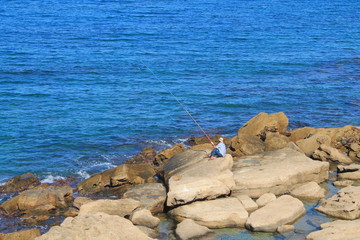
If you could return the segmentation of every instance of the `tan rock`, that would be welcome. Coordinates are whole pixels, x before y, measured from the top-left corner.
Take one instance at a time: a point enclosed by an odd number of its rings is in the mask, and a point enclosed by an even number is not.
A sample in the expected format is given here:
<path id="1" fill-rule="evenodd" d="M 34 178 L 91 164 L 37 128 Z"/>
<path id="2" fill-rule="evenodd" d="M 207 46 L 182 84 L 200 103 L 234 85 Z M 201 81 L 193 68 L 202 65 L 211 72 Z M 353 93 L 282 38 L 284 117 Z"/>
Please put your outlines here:
<path id="1" fill-rule="evenodd" d="M 168 187 L 167 202 L 167 206 L 173 206 L 185 204 L 196 200 L 213 199 L 225 195 L 229 195 L 234 184 L 233 175 L 230 169 L 231 169 L 233 162 L 232 157 L 228 154 L 222 158 L 216 158 L 211 161 L 208 157 L 208 152 L 189 150 L 187 151 L 176 155 L 169 160 L 165 167 L 165 180 Z"/>
<path id="2" fill-rule="evenodd" d="M 270 151 L 280 149 L 287 147 L 287 146 L 290 141 L 291 140 L 287 137 L 283 135 L 278 133 L 268 132 L 267 134 L 266 132 L 265 147 L 265 151 Z"/>
<path id="3" fill-rule="evenodd" d="M 0 234 L 0 240 L 33 240 L 37 237 L 41 235 L 40 230 L 38 229 L 29 229 L 27 230 L 23 230 L 21 231 L 4 234 Z"/>
<path id="4" fill-rule="evenodd" d="M 325 162 L 315 161 L 307 157 L 303 154 L 295 150 L 288 148 L 272 151 L 271 151 L 260 154 L 256 154 L 239 158 L 234 160 L 233 172 L 236 185 L 232 190 L 234 194 L 245 194 L 253 198 L 257 198 L 266 193 L 273 193 L 276 195 L 280 195 L 290 191 L 294 188 L 302 184 L 313 181 L 319 183 L 327 179 L 328 175 L 329 163 Z"/>
<path id="5" fill-rule="evenodd" d="M 337 169 L 338 177 L 338 178 L 343 179 L 355 180 L 359 180 L 360 178 L 360 164 L 351 164 L 347 166 L 342 165 L 338 165 Z"/>
<path id="6" fill-rule="evenodd" d="M 102 199 L 94 201 L 85 204 L 80 207 L 79 215 L 84 214 L 100 212 L 103 212 L 110 215 L 117 215 L 122 217 L 129 216 L 136 209 L 140 207 L 140 203 L 137 201 L 130 199 L 121 199 L 115 200 L 105 199 Z"/>
<path id="7" fill-rule="evenodd" d="M 196 202 L 178 207 L 170 211 L 169 214 L 177 220 L 181 221 L 185 219 L 190 219 L 194 220 L 197 224 L 211 228 L 241 227 L 243 227 L 246 221 L 248 214 L 238 199 L 230 197 L 231 198 L 223 198 L 212 200 L 206 201 Z"/>
<path id="8" fill-rule="evenodd" d="M 70 217 L 66 218 L 63 223 L 59 226 L 52 227 L 47 233 L 35 239 L 38 240 L 76 240 L 80 239 L 93 240 L 125 240 L 123 239 L 132 240 L 151 240 L 148 236 L 135 226 L 128 220 L 119 216 L 111 215 L 100 212 L 95 213 L 91 213 L 80 215 L 74 218 Z"/>
<path id="9" fill-rule="evenodd" d="M 321 144 L 324 144 L 330 146 L 331 142 L 331 138 L 327 135 L 321 134 L 315 134 L 310 137 L 305 139 L 298 140 L 296 143 L 301 150 L 308 156 L 312 156 L 313 153 L 319 148 Z"/>
<path id="10" fill-rule="evenodd" d="M 311 135 L 315 133 L 317 129 L 309 127 L 303 127 L 305 128 L 300 128 L 292 130 L 291 133 L 290 140 L 293 142 L 297 142 L 299 140 L 307 138 Z"/>
<path id="11" fill-rule="evenodd" d="M 182 144 L 175 144 L 175 145 L 168 149 L 166 149 L 162 151 L 157 155 L 156 156 L 154 161 L 154 165 L 158 167 L 160 172 L 161 170 L 162 172 L 164 164 L 171 158 L 175 155 L 185 151 L 188 149 Z"/>
<path id="12" fill-rule="evenodd" d="M 306 240 L 355 240 L 360 239 L 360 219 L 359 219 L 351 221 L 339 220 L 322 224 L 321 225 L 322 230 L 316 231 L 309 234 L 306 238 Z"/>
<path id="13" fill-rule="evenodd" d="M 256 200 L 256 204 L 260 207 L 262 207 L 269 203 L 273 201 L 277 199 L 276 198 L 275 194 L 271 193 L 265 193 Z"/>
<path id="14" fill-rule="evenodd" d="M 138 226 L 140 225 L 136 226 L 144 233 L 149 237 L 151 238 L 160 239 L 161 237 L 160 238 L 160 234 L 157 230 L 143 226 Z"/>
<path id="15" fill-rule="evenodd" d="M 69 203 L 72 199 L 73 192 L 71 187 L 65 186 L 60 187 L 50 186 L 44 184 L 37 187 L 23 192 L 19 195 L 7 201 L 0 205 L 0 209 L 1 209 L 8 214 L 12 214 L 16 211 L 35 210 L 35 208 L 38 212 L 42 212 L 57 208 L 64 208 L 68 207 Z"/>
<path id="16" fill-rule="evenodd" d="M 295 222 L 295 221 L 306 213 L 303 203 L 299 200 L 289 195 L 283 195 L 261 208 L 250 214 L 250 215 L 246 222 L 246 228 L 254 231 L 275 232 L 280 226 Z"/>
<path id="17" fill-rule="evenodd" d="M 294 232 L 295 228 L 294 225 L 281 225 L 283 226 L 279 226 L 277 229 L 277 232 L 283 234 L 283 233 Z"/>
<path id="18" fill-rule="evenodd" d="M 256 202 L 249 197 L 249 196 L 242 194 L 238 195 L 232 197 L 236 197 L 242 204 L 247 212 L 250 212 L 248 213 L 255 211 L 259 207 Z"/>
<path id="19" fill-rule="evenodd" d="M 210 144 L 212 143 L 205 143 L 201 144 L 192 146 L 191 147 L 190 149 L 195 150 L 210 150 L 210 152 L 213 148 L 214 147 Z"/>
<path id="20" fill-rule="evenodd" d="M 353 184 L 355 182 L 351 180 L 344 180 L 342 181 L 337 181 L 333 182 L 333 183 L 335 187 L 339 187 L 340 188 L 349 186 Z"/>
<path id="21" fill-rule="evenodd" d="M 336 149 L 324 144 L 321 144 L 319 148 L 320 149 L 315 150 L 315 151 L 312 155 L 314 159 L 318 159 L 324 161 L 330 161 L 338 163 L 346 164 L 350 164 L 353 162 L 349 157 L 342 153 L 341 153 Z"/>
<path id="22" fill-rule="evenodd" d="M 230 148 L 234 151 L 239 151 L 243 154 L 247 155 L 262 152 L 265 150 L 265 144 L 259 137 L 247 134 L 239 134 L 231 140 L 231 144 Z"/>
<path id="23" fill-rule="evenodd" d="M 124 194 L 123 198 L 133 199 L 134 200 L 139 201 L 141 207 L 150 210 L 153 214 L 163 212 L 166 198 L 166 190 L 164 185 L 160 183 L 147 183 L 135 186 L 129 190 Z"/>
<path id="24" fill-rule="evenodd" d="M 134 225 L 139 225 L 144 226 L 150 228 L 154 228 L 158 226 L 160 222 L 160 219 L 156 217 L 153 216 L 149 210 L 145 209 L 136 209 L 138 210 L 134 210 L 130 216 L 129 220 L 130 219 Z"/>
<path id="25" fill-rule="evenodd" d="M 360 186 L 349 186 L 337 191 L 339 192 L 330 198 L 326 199 L 322 199 L 320 202 L 320 206 L 316 207 L 315 209 L 327 215 L 339 218 L 344 219 L 352 220 L 360 217 Z"/>
<path id="26" fill-rule="evenodd" d="M 33 188 L 38 185 L 40 184 L 40 181 L 34 174 L 30 173 L 24 173 L 26 174 L 19 175 L 12 178 L 5 182 L 6 183 L 2 186 L 0 186 L 0 192 L 19 192 L 24 191 L 24 190 Z"/>
<path id="27" fill-rule="evenodd" d="M 148 163 L 152 163 L 155 159 L 155 157 L 157 154 L 155 149 L 149 147 L 142 149 L 141 153 L 137 154 L 135 157 L 130 159 L 126 161 L 126 164 L 131 164 Z"/>
<path id="28" fill-rule="evenodd" d="M 177 225 L 176 232 L 176 233 L 179 237 L 182 240 L 187 240 L 201 237 L 208 234 L 213 233 L 210 229 L 204 226 L 199 225 L 192 220 L 190 219 L 186 219 Z"/>
<path id="29" fill-rule="evenodd" d="M 326 194 L 326 190 L 320 187 L 318 183 L 314 182 L 310 182 L 293 189 L 290 193 L 291 195 L 297 198 L 308 199 L 319 199 L 323 198 Z"/>
<path id="30" fill-rule="evenodd" d="M 76 197 L 74 200 L 73 205 L 75 208 L 80 209 L 81 206 L 89 202 L 92 202 L 93 200 L 89 198 L 80 196 L 81 197 Z"/>

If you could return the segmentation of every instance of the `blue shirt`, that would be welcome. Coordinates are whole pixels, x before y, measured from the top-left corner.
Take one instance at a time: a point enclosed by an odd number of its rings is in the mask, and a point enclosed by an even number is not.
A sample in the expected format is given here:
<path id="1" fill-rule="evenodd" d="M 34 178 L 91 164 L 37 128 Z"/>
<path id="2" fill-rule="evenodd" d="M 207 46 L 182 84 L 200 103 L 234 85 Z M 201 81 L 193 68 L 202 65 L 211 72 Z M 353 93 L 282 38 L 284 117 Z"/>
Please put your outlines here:
<path id="1" fill-rule="evenodd" d="M 219 148 L 219 151 L 222 155 L 224 158 L 226 154 L 226 147 L 224 143 L 220 142 L 216 147 L 218 150 Z"/>

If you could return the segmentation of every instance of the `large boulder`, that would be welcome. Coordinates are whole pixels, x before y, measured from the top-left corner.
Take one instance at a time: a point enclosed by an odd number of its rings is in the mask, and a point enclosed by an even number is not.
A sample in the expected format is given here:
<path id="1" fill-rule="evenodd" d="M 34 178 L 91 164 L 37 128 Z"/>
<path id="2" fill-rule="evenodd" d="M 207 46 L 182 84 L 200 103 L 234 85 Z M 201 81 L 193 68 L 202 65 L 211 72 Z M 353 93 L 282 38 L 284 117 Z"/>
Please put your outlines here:
<path id="1" fill-rule="evenodd" d="M 27 229 L 29 230 L 24 230 L 10 233 L 4 234 L 0 234 L 0 240 L 34 240 L 35 238 L 40 236 L 41 234 L 39 229 Z"/>
<path id="2" fill-rule="evenodd" d="M 165 169 L 165 181 L 168 187 L 167 206 L 175 206 L 184 204 L 198 200 L 213 199 L 225 195 L 229 195 L 234 184 L 233 175 L 231 171 L 233 160 L 231 156 L 227 154 L 224 158 L 217 158 L 210 160 L 206 151 L 200 151 L 188 150 L 188 151 L 178 154 L 171 158 L 167 163 Z"/>
<path id="3" fill-rule="evenodd" d="M 147 182 L 155 182 L 154 175 L 155 177 L 156 173 L 151 164 L 145 163 L 141 164 L 124 164 L 112 169 L 107 170 L 103 172 L 94 174 L 89 178 L 83 181 L 78 184 L 78 191 L 83 194 L 95 193 L 102 191 L 106 188 L 113 188 L 125 185 L 126 184 L 141 184 Z"/>
<path id="4" fill-rule="evenodd" d="M 164 150 L 155 156 L 155 159 L 153 163 L 157 168 L 157 170 L 160 174 L 163 171 L 164 165 L 167 161 L 175 155 L 185 151 L 188 149 L 182 144 L 176 144 L 169 148 Z"/>
<path id="5" fill-rule="evenodd" d="M 351 221 L 341 220 L 321 224 L 321 230 L 310 233 L 306 238 L 306 240 L 353 240 L 360 239 L 360 219 L 359 219 Z"/>
<path id="6" fill-rule="evenodd" d="M 79 215 L 82 214 L 94 213 L 99 212 L 103 212 L 110 215 L 117 215 L 122 217 L 129 216 L 130 216 L 132 212 L 136 209 L 140 207 L 140 203 L 137 201 L 130 199 L 121 199 L 115 200 L 105 199 L 101 199 L 95 201 L 89 202 L 85 204 L 80 207 Z"/>
<path id="7" fill-rule="evenodd" d="M 119 216 L 111 215 L 102 212 L 83 214 L 76 217 L 75 218 L 71 217 L 66 218 L 63 223 L 59 226 L 52 227 L 46 234 L 36 238 L 36 240 L 65 240 L 63 239 L 72 240 L 82 239 L 91 240 L 121 240 L 125 239 L 130 240 L 148 240 L 152 239 L 135 226 L 128 220 Z"/>
<path id="8" fill-rule="evenodd" d="M 230 150 L 232 151 L 231 153 L 233 156 L 240 157 L 244 155 L 248 155 L 265 151 L 265 146 L 266 148 L 264 141 L 260 139 L 260 137 L 247 134 L 238 134 L 238 135 L 234 137 L 231 141 Z"/>
<path id="9" fill-rule="evenodd" d="M 290 141 L 291 140 L 287 137 L 279 133 L 268 132 L 267 134 L 266 132 L 265 147 L 265 151 L 270 151 L 285 148 L 288 144 Z"/>
<path id="10" fill-rule="evenodd" d="M 230 197 L 231 198 L 221 198 L 213 200 L 205 201 L 200 201 L 178 207 L 170 211 L 169 210 L 169 215 L 173 217 L 178 221 L 182 221 L 185 219 L 190 219 L 194 220 L 197 224 L 211 228 L 241 227 L 243 227 L 248 217 L 248 213 L 238 199 Z"/>
<path id="11" fill-rule="evenodd" d="M 17 196 L 7 201 L 0 205 L 0 210 L 4 211 L 5 213 L 10 214 L 14 213 L 18 211 L 31 211 L 33 215 L 40 214 L 45 214 L 43 213 L 59 208 L 66 208 L 70 206 L 73 199 L 72 197 L 73 191 L 71 187 L 65 186 L 61 187 L 53 186 L 48 186 L 46 183 L 37 187 L 23 192 Z"/>
<path id="12" fill-rule="evenodd" d="M 3 186 L 0 186 L 0 193 L 3 192 L 20 192 L 29 189 L 33 188 L 41 183 L 40 182 L 40 181 L 34 174 L 30 173 L 24 173 L 26 174 L 19 175 L 7 180 Z"/>
<path id="13" fill-rule="evenodd" d="M 339 192 L 330 198 L 326 199 L 322 199 L 320 202 L 320 206 L 316 207 L 315 209 L 327 215 L 343 219 L 351 220 L 356 219 L 360 217 L 360 186 L 349 186 L 337 191 Z"/>
<path id="14" fill-rule="evenodd" d="M 141 207 L 145 208 L 151 211 L 153 214 L 163 212 L 166 198 L 166 191 L 165 186 L 161 183 L 147 183 L 139 185 L 138 185 L 132 188 L 126 192 L 123 196 L 123 198 L 132 199 L 140 202 Z"/>
<path id="15" fill-rule="evenodd" d="M 283 195 L 259 209 L 250 214 L 250 215 L 246 222 L 246 227 L 252 231 L 275 232 L 277 228 L 288 223 L 292 223 L 305 214 L 306 211 L 302 202 L 299 200 L 289 195 Z"/>
<path id="16" fill-rule="evenodd" d="M 313 181 L 319 183 L 325 181 L 328 177 L 329 163 L 325 162 L 315 161 L 307 157 L 303 154 L 290 148 L 284 148 L 279 150 L 266 152 L 261 154 L 256 154 L 242 157 L 234 160 L 233 172 L 236 185 L 233 189 L 233 193 L 245 194 L 253 198 L 257 198 L 266 193 L 273 193 L 276 195 L 280 195 L 290 191 L 294 188 L 302 184 Z"/>
<path id="17" fill-rule="evenodd" d="M 176 229 L 176 233 L 179 237 L 182 240 L 186 240 L 198 238 L 202 237 L 208 234 L 213 233 L 210 229 L 204 226 L 199 225 L 192 220 L 190 219 L 186 219 L 177 225 Z"/>

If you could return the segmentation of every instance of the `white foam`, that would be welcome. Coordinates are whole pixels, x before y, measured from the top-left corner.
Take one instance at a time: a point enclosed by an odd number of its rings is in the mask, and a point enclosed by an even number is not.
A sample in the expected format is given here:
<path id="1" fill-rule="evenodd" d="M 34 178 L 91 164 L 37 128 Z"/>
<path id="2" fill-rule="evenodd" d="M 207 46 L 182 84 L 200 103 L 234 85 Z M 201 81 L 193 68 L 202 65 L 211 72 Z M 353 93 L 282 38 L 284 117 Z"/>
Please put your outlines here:
<path id="1" fill-rule="evenodd" d="M 66 179 L 64 178 L 66 177 L 58 176 L 49 175 L 44 178 L 46 179 L 41 180 L 41 183 L 52 183 L 57 180 L 61 180 Z"/>
<path id="2" fill-rule="evenodd" d="M 84 170 L 80 170 L 76 173 L 83 179 L 86 179 L 90 177 L 90 174 L 88 173 Z"/>

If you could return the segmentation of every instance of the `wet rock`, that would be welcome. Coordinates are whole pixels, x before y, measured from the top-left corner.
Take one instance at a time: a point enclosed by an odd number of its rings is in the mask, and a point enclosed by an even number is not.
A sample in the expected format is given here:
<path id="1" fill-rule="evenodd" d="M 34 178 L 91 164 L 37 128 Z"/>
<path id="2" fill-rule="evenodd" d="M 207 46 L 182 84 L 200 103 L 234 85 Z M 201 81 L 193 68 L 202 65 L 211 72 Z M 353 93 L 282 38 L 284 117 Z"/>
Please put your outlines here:
<path id="1" fill-rule="evenodd" d="M 343 179 L 355 180 L 359 180 L 360 178 L 360 164 L 351 164 L 347 166 L 342 165 L 338 165 L 337 170 L 337 172 L 338 178 Z"/>
<path id="2" fill-rule="evenodd" d="M 283 234 L 283 233 L 294 232 L 295 228 L 294 225 L 281 225 L 283 226 L 279 226 L 277 229 L 277 232 Z"/>
<path id="3" fill-rule="evenodd" d="M 324 144 L 321 144 L 317 150 L 312 154 L 312 156 L 314 159 L 318 159 L 324 161 L 331 161 L 337 163 L 347 164 L 351 164 L 353 162 L 349 157 L 342 153 L 341 153 L 336 149 Z"/>
<path id="4" fill-rule="evenodd" d="M 138 225 L 144 226 L 150 228 L 155 228 L 159 225 L 160 221 L 160 219 L 156 217 L 153 216 L 149 210 L 145 209 L 138 209 L 133 211 L 129 218 L 132 222 L 133 224 Z"/>
<path id="5" fill-rule="evenodd" d="M 0 239 L 3 240 L 33 240 L 37 237 L 41 235 L 40 230 L 38 229 L 30 229 L 26 230 L 23 230 L 21 231 L 4 234 L 0 234 Z"/>
<path id="6" fill-rule="evenodd" d="M 99 200 L 93 201 L 85 204 L 80 207 L 79 215 L 82 214 L 94 213 L 99 212 L 103 212 L 110 215 L 117 215 L 122 217 L 129 216 L 136 209 L 140 207 L 140 203 L 137 201 L 130 199 L 123 199 L 115 200 L 105 199 L 101 199 Z"/>
<path id="7" fill-rule="evenodd" d="M 129 190 L 124 194 L 123 198 L 133 199 L 134 200 L 139 201 L 141 207 L 145 208 L 151 211 L 153 214 L 163 212 L 166 198 L 166 190 L 164 185 L 160 183 L 144 183 L 146 184 L 138 185 Z"/>
<path id="8" fill-rule="evenodd" d="M 316 207 L 315 209 L 327 215 L 339 218 L 344 219 L 352 220 L 360 217 L 360 186 L 349 186 L 337 191 L 339 192 L 330 198 L 326 199 L 322 199 L 320 202 L 320 206 Z"/>
<path id="9" fill-rule="evenodd" d="M 24 173 L 26 174 L 19 175 L 12 178 L 5 182 L 4 186 L 0 186 L 0 193 L 19 192 L 29 189 L 33 188 L 41 183 L 40 182 L 40 181 L 34 174 L 30 173 Z"/>
<path id="10" fill-rule="evenodd" d="M 280 195 L 290 191 L 296 187 L 302 184 L 313 181 L 319 183 L 325 181 L 328 177 L 329 162 L 325 162 L 315 161 L 307 157 L 303 154 L 290 148 L 286 148 L 278 150 L 271 151 L 260 154 L 256 154 L 242 157 L 234 160 L 233 172 L 236 185 L 232 188 L 233 194 L 245 194 L 253 198 L 257 198 L 266 193 L 273 193 L 276 195 Z"/>
<path id="11" fill-rule="evenodd" d="M 230 170 L 233 163 L 232 157 L 228 154 L 222 158 L 216 158 L 211 161 L 208 157 L 208 153 L 201 151 L 188 150 L 188 151 L 178 154 L 171 158 L 166 165 L 165 170 L 165 181 L 168 187 L 167 202 L 166 201 L 167 206 L 175 206 L 184 204 L 198 200 L 209 199 L 213 199 L 225 195 L 229 195 L 234 184 L 233 175 Z"/>
<path id="12" fill-rule="evenodd" d="M 306 238 L 306 240 L 355 240 L 360 238 L 360 219 L 356 219 L 358 220 L 349 221 L 343 220 L 339 220 L 332 222 L 321 224 L 321 230 L 310 233 Z"/>
<path id="13" fill-rule="evenodd" d="M 265 193 L 256 200 L 256 203 L 260 208 L 273 201 L 276 200 L 276 196 L 272 193 Z"/>
<path id="14" fill-rule="evenodd" d="M 169 211 L 169 215 L 173 217 L 178 221 L 181 221 L 185 219 L 190 219 L 194 220 L 197 224 L 211 228 L 241 227 L 243 227 L 248 217 L 248 213 L 238 199 L 230 197 L 231 198 L 222 198 L 213 200 L 196 202 L 186 205 L 181 206 Z"/>
<path id="15" fill-rule="evenodd" d="M 137 154 L 135 157 L 130 159 L 126 161 L 126 164 L 131 164 L 148 163 L 152 163 L 155 159 L 155 157 L 157 154 L 155 149 L 149 147 L 142 149 L 141 153 Z"/>
<path id="16" fill-rule="evenodd" d="M 191 146 L 193 146 L 205 144 L 211 144 L 209 140 L 206 136 L 203 136 L 199 137 L 192 137 L 187 140 L 188 144 Z M 221 136 L 224 140 L 224 144 L 226 145 L 230 145 L 230 143 L 231 139 L 224 137 L 220 135 L 216 135 L 214 136 L 210 136 L 211 141 L 216 145 L 219 143 L 219 138 L 221 138 Z"/>
<path id="17" fill-rule="evenodd" d="M 250 215 L 246 222 L 246 228 L 252 231 L 275 232 L 280 226 L 292 223 L 305 214 L 305 209 L 303 203 L 299 200 L 289 195 L 283 195 L 261 208 L 250 214 Z"/>
<path id="18" fill-rule="evenodd" d="M 266 132 L 265 147 L 265 151 L 270 151 L 280 149 L 287 147 L 287 146 L 290 141 L 291 140 L 287 137 L 283 135 L 278 133 L 268 132 L 267 134 Z"/>
<path id="19" fill-rule="evenodd" d="M 246 195 L 240 194 L 232 197 L 236 197 L 242 204 L 247 212 L 250 212 L 248 213 L 255 211 L 259 207 L 255 201 L 250 198 L 250 197 Z"/>
<path id="20" fill-rule="evenodd" d="M 320 187 L 318 183 L 314 182 L 310 182 L 293 189 L 290 193 L 291 195 L 297 198 L 306 199 L 319 199 L 323 198 L 326 194 L 326 190 Z"/>
<path id="21" fill-rule="evenodd" d="M 83 181 L 78 184 L 78 190 L 81 194 L 85 194 L 94 193 L 102 191 L 107 188 L 113 188 L 121 186 L 128 184 L 141 184 L 147 182 L 155 182 L 154 175 L 155 177 L 156 173 L 151 164 L 124 164 L 115 168 L 107 170 L 103 172 L 92 175 L 91 177 Z"/>
<path id="22" fill-rule="evenodd" d="M 214 232 L 210 230 L 210 229 L 204 226 L 201 226 L 196 223 L 192 220 L 190 219 L 186 219 L 177 225 L 176 232 L 176 233 L 179 237 L 182 240 L 187 240 L 201 237 Z"/>
<path id="23" fill-rule="evenodd" d="M 316 134 L 309 137 L 309 138 L 298 140 L 296 143 L 301 150 L 308 156 L 312 156 L 312 155 L 322 144 L 330 146 L 331 140 L 331 139 L 328 135 L 320 134 Z"/>
<path id="24" fill-rule="evenodd" d="M 83 214 L 74 218 L 70 217 L 66 218 L 63 223 L 59 226 L 52 227 L 47 233 L 35 239 L 38 240 L 61 240 L 65 239 L 74 240 L 78 239 L 97 240 L 120 240 L 124 239 L 131 240 L 151 240 L 148 236 L 135 226 L 128 220 L 119 216 L 111 215 L 101 212 Z"/>
<path id="25" fill-rule="evenodd" d="M 137 226 L 139 229 L 149 237 L 151 238 L 160 239 L 160 235 L 158 231 L 154 230 L 154 229 L 143 226 Z"/>
<path id="26" fill-rule="evenodd" d="M 62 187 L 52 186 L 48 186 L 47 184 L 43 184 L 33 189 L 28 190 L 23 192 L 19 195 L 7 201 L 0 205 L 0 209 L 9 215 L 18 211 L 31 211 L 32 214 L 37 215 L 41 215 L 51 210 L 59 208 L 66 208 L 71 204 L 73 191 L 71 187 L 66 186 Z"/>

